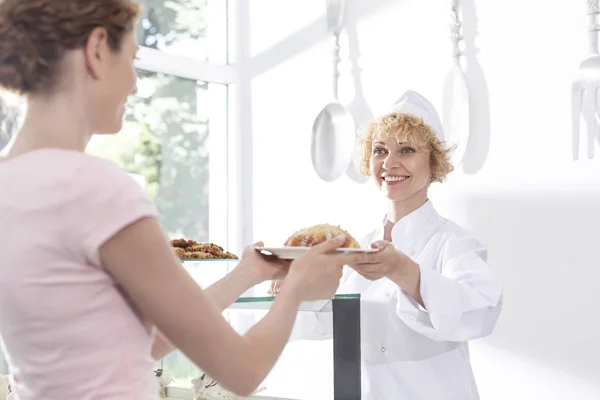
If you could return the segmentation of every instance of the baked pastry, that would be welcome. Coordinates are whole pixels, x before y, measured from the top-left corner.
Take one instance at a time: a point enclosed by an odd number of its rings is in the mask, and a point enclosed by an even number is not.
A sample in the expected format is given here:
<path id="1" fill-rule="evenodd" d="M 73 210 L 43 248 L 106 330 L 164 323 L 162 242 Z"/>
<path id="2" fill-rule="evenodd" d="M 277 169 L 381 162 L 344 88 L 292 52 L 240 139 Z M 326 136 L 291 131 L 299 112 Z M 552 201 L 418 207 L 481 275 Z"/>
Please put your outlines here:
<path id="1" fill-rule="evenodd" d="M 192 240 L 187 240 L 183 238 L 172 240 L 171 241 L 171 245 L 174 247 L 187 249 L 185 248 L 192 246 L 199 244 L 196 241 Z"/>
<path id="2" fill-rule="evenodd" d="M 183 256 L 180 258 L 185 259 L 213 259 L 217 257 L 214 257 L 211 253 L 203 252 L 185 252 Z"/>
<path id="3" fill-rule="evenodd" d="M 186 249 L 187 252 L 203 252 L 210 253 L 215 255 L 219 255 L 223 253 L 223 248 L 217 245 L 211 243 L 208 243 L 204 244 L 198 244 L 190 246 L 189 245 Z"/>
<path id="4" fill-rule="evenodd" d="M 193 240 L 187 240 L 183 238 L 175 239 L 170 242 L 177 256 L 181 259 L 239 259 L 234 253 L 225 252 L 223 248 L 213 243 L 199 243 Z"/>
<path id="5" fill-rule="evenodd" d="M 183 259 L 186 253 L 185 249 L 183 248 L 178 247 L 174 247 L 175 252 L 178 257 Z"/>
<path id="6" fill-rule="evenodd" d="M 222 258 L 225 259 L 238 259 L 238 256 L 232 253 L 228 252 L 223 252 L 222 254 Z"/>
<path id="7" fill-rule="evenodd" d="M 307 247 L 314 246 L 340 235 L 343 235 L 347 238 L 341 248 L 360 248 L 359 243 L 346 231 L 340 228 L 340 226 L 335 226 L 328 224 L 320 224 L 299 230 L 289 237 L 284 244 L 285 246 L 302 247 Z"/>

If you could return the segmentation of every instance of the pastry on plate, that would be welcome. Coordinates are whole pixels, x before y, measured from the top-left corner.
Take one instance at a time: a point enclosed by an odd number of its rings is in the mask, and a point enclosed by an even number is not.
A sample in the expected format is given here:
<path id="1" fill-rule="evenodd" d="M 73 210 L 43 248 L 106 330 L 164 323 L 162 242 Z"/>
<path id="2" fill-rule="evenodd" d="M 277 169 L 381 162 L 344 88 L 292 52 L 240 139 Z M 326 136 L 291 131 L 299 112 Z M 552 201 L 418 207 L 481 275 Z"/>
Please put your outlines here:
<path id="1" fill-rule="evenodd" d="M 344 235 L 346 239 L 344 243 L 341 247 L 344 248 L 360 248 L 360 244 L 346 231 L 340 228 L 341 227 L 328 224 L 320 224 L 305 228 L 297 231 L 288 238 L 285 243 L 284 246 L 303 247 L 309 247 L 314 246 L 340 235 Z"/>

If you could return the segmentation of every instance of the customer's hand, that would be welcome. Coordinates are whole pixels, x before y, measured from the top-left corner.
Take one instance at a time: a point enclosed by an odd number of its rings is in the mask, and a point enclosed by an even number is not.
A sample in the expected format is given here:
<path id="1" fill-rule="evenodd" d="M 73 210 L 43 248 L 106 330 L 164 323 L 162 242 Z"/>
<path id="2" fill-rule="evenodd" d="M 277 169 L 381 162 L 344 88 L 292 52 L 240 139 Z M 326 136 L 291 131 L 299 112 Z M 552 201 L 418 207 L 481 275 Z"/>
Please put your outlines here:
<path id="1" fill-rule="evenodd" d="M 273 296 L 277 295 L 280 289 L 282 281 L 280 280 L 272 280 L 268 294 Z"/>
<path id="2" fill-rule="evenodd" d="M 268 280 L 282 279 L 287 274 L 291 261 L 277 258 L 276 256 L 262 254 L 255 250 L 255 246 L 264 246 L 263 242 L 258 242 L 250 246 L 246 247 L 242 256 L 240 263 L 239 268 L 244 268 L 251 272 L 255 279 L 255 284 L 258 284 Z"/>
<path id="3" fill-rule="evenodd" d="M 343 245 L 345 238 L 342 236 L 327 241 L 311 248 L 306 254 L 292 262 L 287 277 L 282 281 L 280 290 L 282 293 L 288 291 L 293 292 L 300 301 L 307 301 L 331 298 L 335 293 L 338 287 L 344 265 L 357 263 L 365 255 L 357 253 L 346 254 L 334 253 L 333 251 Z"/>

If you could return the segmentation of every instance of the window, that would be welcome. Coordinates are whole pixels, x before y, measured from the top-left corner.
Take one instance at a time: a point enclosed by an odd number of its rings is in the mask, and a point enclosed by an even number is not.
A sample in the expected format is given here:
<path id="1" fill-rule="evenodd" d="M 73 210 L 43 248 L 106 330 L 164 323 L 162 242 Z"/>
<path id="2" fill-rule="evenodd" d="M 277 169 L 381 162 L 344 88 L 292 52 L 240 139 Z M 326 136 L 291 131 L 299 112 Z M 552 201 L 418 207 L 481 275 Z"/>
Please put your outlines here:
<path id="1" fill-rule="evenodd" d="M 110 159 L 131 173 L 141 175 L 145 181 L 147 191 L 158 207 L 163 225 L 171 237 L 186 237 L 201 241 L 211 241 L 227 247 L 228 165 L 227 137 L 228 133 L 228 86 L 233 80 L 232 69 L 225 64 L 227 60 L 227 2 L 216 0 L 147 0 L 144 4 L 144 14 L 137 28 L 140 48 L 136 65 L 138 72 L 138 93 L 130 98 L 123 130 L 118 135 L 94 136 L 88 147 L 88 153 Z"/>
<path id="2" fill-rule="evenodd" d="M 13 134 L 15 134 L 23 114 L 22 109 L 23 104 L 22 101 L 12 94 L 0 91 L 0 150 L 2 150 L 8 143 Z"/>
<path id="3" fill-rule="evenodd" d="M 173 55 L 189 57 L 201 61 L 207 61 L 220 64 L 227 64 L 227 1 L 210 0 L 145 0 L 144 5 L 144 15 L 138 27 L 138 37 L 140 45 Z"/>
<path id="4" fill-rule="evenodd" d="M 171 237 L 184 237 L 202 241 L 220 238 L 220 243 L 226 237 L 223 225 L 213 224 L 216 229 L 222 231 L 211 234 L 211 219 L 226 220 L 227 216 L 220 212 L 215 215 L 210 208 L 211 198 L 217 204 L 226 200 L 227 189 L 226 184 L 227 154 L 226 148 L 227 86 L 188 79 L 161 73 L 139 71 L 138 93 L 130 98 L 123 130 L 117 135 L 95 135 L 88 146 L 88 153 L 110 159 L 127 171 L 144 177 L 147 191 L 157 205 L 163 225 Z"/>

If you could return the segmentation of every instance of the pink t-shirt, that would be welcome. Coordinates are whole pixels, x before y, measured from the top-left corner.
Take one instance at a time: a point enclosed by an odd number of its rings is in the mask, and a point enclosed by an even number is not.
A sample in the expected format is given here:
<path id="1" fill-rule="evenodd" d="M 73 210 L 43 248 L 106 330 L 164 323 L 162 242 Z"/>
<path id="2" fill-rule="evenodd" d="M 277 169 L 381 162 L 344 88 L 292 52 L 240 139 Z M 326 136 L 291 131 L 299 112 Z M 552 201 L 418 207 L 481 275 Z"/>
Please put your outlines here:
<path id="1" fill-rule="evenodd" d="M 99 261 L 99 247 L 121 229 L 143 217 L 157 215 L 155 207 L 138 183 L 110 162 L 78 152 L 55 149 L 41 149 L 0 162 L 0 330 L 9 367 L 14 377 L 13 387 L 19 400 L 62 399 L 84 400 L 97 399 L 157 399 L 159 390 L 153 370 L 155 363 L 150 354 L 154 328 L 137 311 Z"/>

